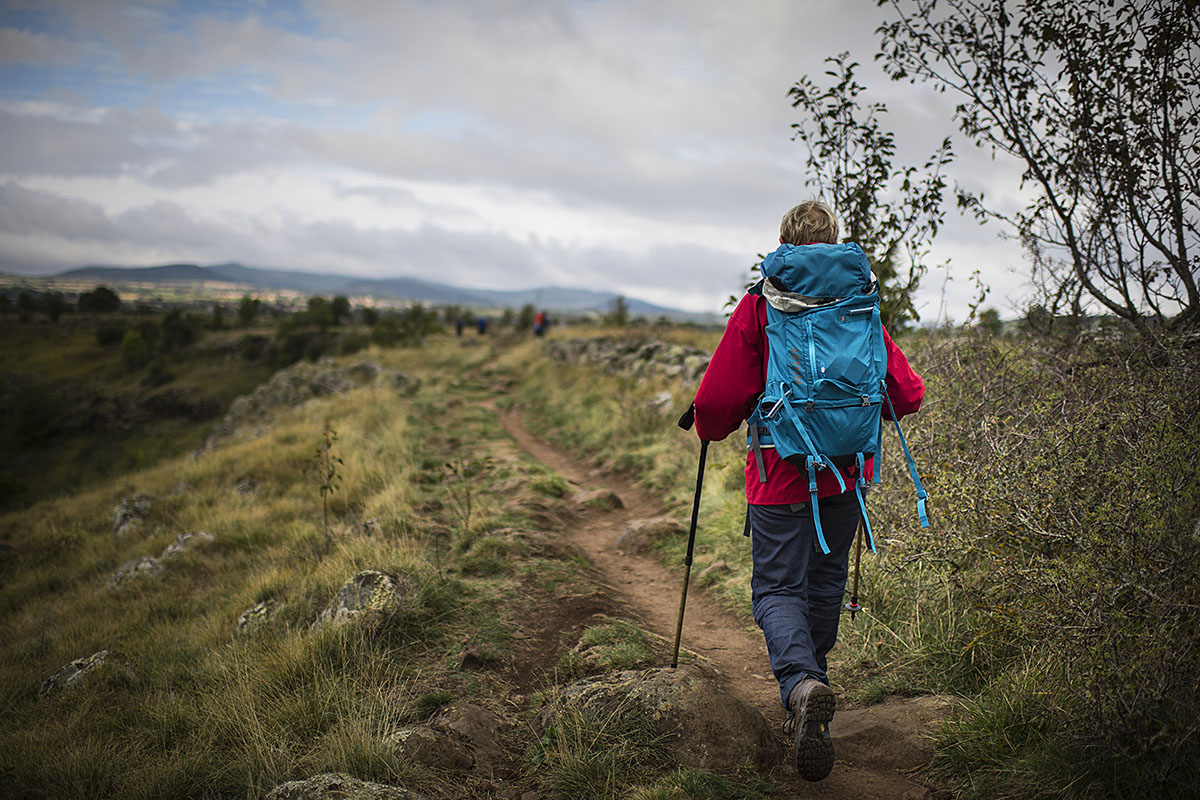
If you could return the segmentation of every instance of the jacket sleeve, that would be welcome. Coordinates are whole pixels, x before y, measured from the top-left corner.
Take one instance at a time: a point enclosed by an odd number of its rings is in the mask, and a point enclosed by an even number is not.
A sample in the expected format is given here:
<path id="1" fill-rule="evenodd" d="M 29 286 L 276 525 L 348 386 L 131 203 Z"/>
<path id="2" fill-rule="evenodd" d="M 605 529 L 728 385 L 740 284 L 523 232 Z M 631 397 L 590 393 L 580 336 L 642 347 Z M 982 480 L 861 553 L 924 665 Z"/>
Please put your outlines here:
<path id="1" fill-rule="evenodd" d="M 724 334 L 710 361 L 695 397 L 695 419 L 697 436 L 706 441 L 717 441 L 723 439 L 738 428 L 752 410 L 754 402 L 763 391 L 763 362 L 765 350 L 762 331 L 757 312 L 755 296 L 747 294 L 741 300 L 728 321 Z"/>
<path id="2" fill-rule="evenodd" d="M 886 380 L 887 391 L 897 416 L 901 418 L 919 410 L 925 391 L 923 380 L 912 368 L 904 354 L 885 330 L 883 330 L 888 362 Z M 882 410 L 885 419 L 893 419 L 886 402 Z"/>

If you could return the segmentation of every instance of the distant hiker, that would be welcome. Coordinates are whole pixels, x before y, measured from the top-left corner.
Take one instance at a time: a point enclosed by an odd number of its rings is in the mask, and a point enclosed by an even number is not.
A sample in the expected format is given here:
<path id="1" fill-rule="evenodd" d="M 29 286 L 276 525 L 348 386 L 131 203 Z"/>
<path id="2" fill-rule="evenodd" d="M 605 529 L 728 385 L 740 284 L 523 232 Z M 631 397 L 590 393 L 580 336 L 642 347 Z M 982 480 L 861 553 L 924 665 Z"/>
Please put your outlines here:
<path id="1" fill-rule="evenodd" d="M 461 337 L 463 333 L 464 327 L 464 321 L 460 318 L 455 319 L 455 328 L 456 336 Z"/>
<path id="2" fill-rule="evenodd" d="M 478 335 L 484 335 L 487 333 L 488 323 L 485 317 L 481 316 L 477 318 L 476 325 Z"/>
<path id="3" fill-rule="evenodd" d="M 533 330 L 534 336 L 541 337 L 545 335 L 547 324 L 547 317 L 544 311 L 539 311 L 535 316 Z"/>
<path id="4" fill-rule="evenodd" d="M 830 774 L 834 758 L 828 726 L 836 705 L 827 675 L 827 656 L 836 640 L 852 542 L 865 509 L 860 491 L 874 475 L 873 455 L 878 451 L 879 407 L 887 420 L 891 418 L 878 377 L 868 379 L 874 386 L 837 404 L 826 396 L 850 385 L 825 370 L 885 376 L 886 394 L 899 417 L 917 411 L 924 394 L 923 382 L 879 323 L 875 288 L 810 294 L 788 286 L 777 276 L 809 275 L 813 287 L 858 272 L 856 286 L 875 287 L 865 257 L 857 244 L 838 244 L 838 223 L 830 208 L 817 200 L 797 205 L 782 218 L 779 248 L 763 261 L 764 280 L 749 290 L 734 310 L 695 396 L 695 427 L 702 441 L 721 441 L 749 418 L 751 447 L 744 470 L 747 501 L 746 534 L 752 538 L 752 614 L 764 634 L 770 661 L 788 717 L 784 730 L 795 727 L 793 755 L 801 777 L 818 781 Z M 768 437 L 773 429 L 782 443 L 788 429 L 807 439 L 804 428 L 843 427 L 835 413 L 855 414 L 874 405 L 873 439 L 846 463 L 837 449 L 821 458 L 781 457 Z M 858 336 L 867 354 L 856 362 L 842 357 L 845 346 L 826 354 L 809 320 L 806 341 L 803 312 L 821 308 L 824 315 L 838 305 L 834 334 Z M 774 324 L 792 316 L 800 319 L 799 331 L 779 353 L 768 351 L 768 317 L 772 317 L 772 338 L 780 335 Z M 777 400 L 760 403 L 773 384 Z"/>

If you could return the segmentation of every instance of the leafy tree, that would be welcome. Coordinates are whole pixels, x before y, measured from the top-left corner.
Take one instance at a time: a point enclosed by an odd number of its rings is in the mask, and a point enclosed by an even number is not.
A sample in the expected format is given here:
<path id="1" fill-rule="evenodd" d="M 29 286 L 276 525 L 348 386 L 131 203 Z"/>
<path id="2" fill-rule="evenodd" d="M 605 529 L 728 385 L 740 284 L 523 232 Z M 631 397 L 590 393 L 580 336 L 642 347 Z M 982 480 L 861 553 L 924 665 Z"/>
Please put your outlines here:
<path id="1" fill-rule="evenodd" d="M 361 319 L 368 327 L 372 327 L 377 324 L 380 318 L 380 315 L 378 310 L 372 307 L 365 307 L 361 309 Z"/>
<path id="2" fill-rule="evenodd" d="M 76 306 L 80 312 L 112 313 L 120 310 L 121 300 L 117 293 L 105 286 L 97 286 L 94 290 L 81 293 Z"/>
<path id="3" fill-rule="evenodd" d="M 348 297 L 341 295 L 337 295 L 329 304 L 329 308 L 331 320 L 333 325 L 340 325 L 352 315 L 351 305 Z"/>
<path id="4" fill-rule="evenodd" d="M 994 336 L 1000 335 L 1003 331 L 1003 321 L 1001 320 L 999 311 L 994 308 L 988 308 L 979 313 L 978 318 L 977 327 L 982 331 Z"/>
<path id="5" fill-rule="evenodd" d="M 1023 165 L 1022 190 L 1033 197 L 1022 211 L 1008 212 L 979 195 L 960 190 L 959 203 L 979 218 L 1000 220 L 1014 231 L 1032 258 L 1035 283 L 1043 289 L 1041 301 L 1052 315 L 1065 305 L 1077 316 L 1096 304 L 1149 334 L 1151 321 L 1178 327 L 1200 327 L 1199 255 L 1200 241 L 1200 19 L 1195 0 L 1021 0 L 878 0 L 898 17 L 880 27 L 883 65 L 894 80 L 927 81 L 958 96 L 956 118 L 961 131 L 979 147 L 1013 156 Z"/>
<path id="6" fill-rule="evenodd" d="M 536 311 L 535 306 L 531 303 L 527 303 L 521 307 L 515 327 L 519 330 L 528 331 L 532 330 L 536 315 Z"/>
<path id="7" fill-rule="evenodd" d="M 238 322 L 241 327 L 248 327 L 254 323 L 260 311 L 261 302 L 258 298 L 254 298 L 247 295 L 242 297 L 239 302 L 237 312 Z"/>
<path id="8" fill-rule="evenodd" d="M 137 369 L 148 363 L 152 356 L 152 346 L 146 340 L 140 330 L 131 330 L 126 332 L 121 344 L 121 358 L 129 369 Z"/>
<path id="9" fill-rule="evenodd" d="M 941 169 L 954 158 L 948 137 L 921 167 L 894 165 L 896 146 L 894 133 L 883 128 L 880 119 L 888 111 L 884 103 L 863 104 L 859 98 L 866 89 L 853 77 L 859 64 L 842 53 L 825 61 L 833 66 L 824 74 L 832 79 L 832 85 L 822 87 L 806 75 L 789 90 L 793 106 L 802 112 L 802 121 L 793 125 L 795 139 L 801 141 L 808 150 L 809 185 L 817 188 L 832 206 L 841 227 L 843 241 L 858 242 L 867 255 L 880 285 L 881 315 L 884 325 L 894 329 L 920 318 L 912 299 L 927 266 L 931 243 L 944 219 L 942 200 L 947 183 Z"/>
<path id="10" fill-rule="evenodd" d="M 225 328 L 224 308 L 218 303 L 213 305 L 211 316 L 209 323 L 209 327 L 213 330 L 219 331 Z"/>
<path id="11" fill-rule="evenodd" d="M 57 322 L 61 315 L 72 308 L 61 292 L 46 292 L 41 297 L 41 304 L 44 311 L 52 322 Z"/>
<path id="12" fill-rule="evenodd" d="M 321 296 L 313 296 L 308 299 L 307 304 L 306 321 L 311 324 L 316 325 L 323 334 L 334 321 L 331 302 Z"/>
<path id="13" fill-rule="evenodd" d="M 163 318 L 161 325 L 162 336 L 160 346 L 162 352 L 169 353 L 194 343 L 200 338 L 203 327 L 203 319 L 197 315 L 191 314 L 184 314 L 180 309 L 176 308 L 170 310 Z"/>
<path id="14" fill-rule="evenodd" d="M 604 324 L 612 326 L 623 327 L 629 324 L 629 307 L 628 302 L 624 296 L 619 295 L 612 301 L 611 305 L 610 312 L 604 316 Z"/>

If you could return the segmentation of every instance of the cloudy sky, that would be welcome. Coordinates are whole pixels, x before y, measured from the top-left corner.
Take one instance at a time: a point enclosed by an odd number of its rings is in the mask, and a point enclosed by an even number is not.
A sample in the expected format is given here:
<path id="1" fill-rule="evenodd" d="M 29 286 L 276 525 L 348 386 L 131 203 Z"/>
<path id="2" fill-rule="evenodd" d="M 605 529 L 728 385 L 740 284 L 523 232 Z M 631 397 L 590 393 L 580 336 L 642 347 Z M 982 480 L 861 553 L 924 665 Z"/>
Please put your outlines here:
<path id="1" fill-rule="evenodd" d="M 896 132 L 902 158 L 918 163 L 951 131 L 950 100 L 923 87 L 890 84 L 874 69 L 875 28 L 886 14 L 870 0 L 318 0 L 201 2 L 72 0 L 0 0 L 0 270 L 38 275 L 92 262 L 136 266 L 178 261 L 207 264 L 233 260 L 256 266 L 367 275 L 420 277 L 458 285 L 508 289 L 558 284 L 612 291 L 692 311 L 718 311 L 760 253 L 774 249 L 781 213 L 807 197 L 804 147 L 790 139 L 797 117 L 786 92 L 802 75 L 820 75 L 824 59 L 846 49 L 864 64 L 859 77 L 890 110 L 884 124 Z M 920 295 L 922 317 L 963 316 L 975 269 L 992 289 L 989 303 L 1009 313 L 1025 294 L 1022 253 L 992 230 L 954 216 L 936 243 L 933 261 L 951 266 L 930 271 Z M 995 198 L 1017 197 L 1016 170 L 957 141 L 952 177 Z"/>

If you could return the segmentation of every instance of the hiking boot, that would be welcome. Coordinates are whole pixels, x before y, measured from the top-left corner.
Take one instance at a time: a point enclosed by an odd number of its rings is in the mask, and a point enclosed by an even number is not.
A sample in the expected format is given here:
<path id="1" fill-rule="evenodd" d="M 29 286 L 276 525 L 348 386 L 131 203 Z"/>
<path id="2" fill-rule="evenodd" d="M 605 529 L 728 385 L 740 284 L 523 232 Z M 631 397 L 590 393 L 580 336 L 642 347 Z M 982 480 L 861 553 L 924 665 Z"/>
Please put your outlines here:
<path id="1" fill-rule="evenodd" d="M 829 730 L 829 724 L 835 712 L 835 696 L 830 688 L 818 680 L 809 678 L 802 681 L 793 688 L 788 698 L 789 721 L 794 728 L 793 756 L 797 771 L 802 778 L 809 781 L 821 781 L 830 774 L 834 761 L 834 751 Z"/>

